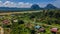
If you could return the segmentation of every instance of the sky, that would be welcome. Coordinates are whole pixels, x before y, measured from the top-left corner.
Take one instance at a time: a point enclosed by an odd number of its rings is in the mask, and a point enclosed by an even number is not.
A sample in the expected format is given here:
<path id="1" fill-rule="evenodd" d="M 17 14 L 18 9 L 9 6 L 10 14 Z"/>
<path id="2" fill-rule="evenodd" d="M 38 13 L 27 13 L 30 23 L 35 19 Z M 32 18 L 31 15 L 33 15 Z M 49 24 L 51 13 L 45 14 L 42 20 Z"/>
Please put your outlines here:
<path id="1" fill-rule="evenodd" d="M 11 7 L 24 8 L 30 8 L 33 4 L 37 4 L 41 7 L 44 7 L 48 4 L 52 4 L 57 7 L 60 8 L 60 0 L 0 0 L 0 7 Z"/>

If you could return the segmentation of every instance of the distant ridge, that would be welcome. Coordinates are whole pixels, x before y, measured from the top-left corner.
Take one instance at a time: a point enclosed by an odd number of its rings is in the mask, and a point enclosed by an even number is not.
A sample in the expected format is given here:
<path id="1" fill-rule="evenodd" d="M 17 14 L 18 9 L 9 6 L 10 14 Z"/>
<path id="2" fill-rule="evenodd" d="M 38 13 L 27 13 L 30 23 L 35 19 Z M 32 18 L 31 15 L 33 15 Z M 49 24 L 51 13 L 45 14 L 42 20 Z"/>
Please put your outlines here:
<path id="1" fill-rule="evenodd" d="M 30 10 L 30 8 L 22 8 L 10 7 L 12 8 L 6 7 L 0 7 L 0 10 Z"/>
<path id="2" fill-rule="evenodd" d="M 30 7 L 32 8 L 22 8 L 10 7 L 11 8 L 7 7 L 0 7 L 0 10 L 38 10 L 49 9 L 58 9 L 58 8 L 51 4 L 48 4 L 46 7 L 42 8 L 38 5 L 36 4 L 34 4 Z"/>
<path id="3" fill-rule="evenodd" d="M 42 8 L 38 5 L 37 4 L 33 4 L 31 7 L 31 9 L 35 10 L 39 10 L 44 9 Z"/>
<path id="4" fill-rule="evenodd" d="M 57 7 L 53 6 L 55 5 L 49 4 L 44 8 L 47 9 L 57 9 Z"/>

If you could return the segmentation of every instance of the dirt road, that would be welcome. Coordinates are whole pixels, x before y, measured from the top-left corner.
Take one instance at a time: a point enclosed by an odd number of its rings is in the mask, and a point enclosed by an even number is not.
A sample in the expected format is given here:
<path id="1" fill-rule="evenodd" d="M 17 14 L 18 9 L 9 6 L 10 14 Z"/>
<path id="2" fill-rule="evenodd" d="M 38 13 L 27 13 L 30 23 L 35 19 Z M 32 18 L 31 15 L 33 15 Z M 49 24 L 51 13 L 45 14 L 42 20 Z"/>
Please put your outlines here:
<path id="1" fill-rule="evenodd" d="M 41 11 L 26 11 L 22 12 L 10 12 L 0 13 L 0 15 L 6 15 L 15 14 L 19 14 L 30 13 L 39 12 Z"/>

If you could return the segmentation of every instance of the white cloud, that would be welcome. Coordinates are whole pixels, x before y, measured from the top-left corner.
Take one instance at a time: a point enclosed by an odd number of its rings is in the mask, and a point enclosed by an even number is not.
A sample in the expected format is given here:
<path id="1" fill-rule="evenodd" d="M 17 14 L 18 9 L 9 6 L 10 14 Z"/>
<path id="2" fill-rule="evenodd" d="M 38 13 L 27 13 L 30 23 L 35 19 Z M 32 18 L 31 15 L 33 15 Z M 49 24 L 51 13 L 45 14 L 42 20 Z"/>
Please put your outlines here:
<path id="1" fill-rule="evenodd" d="M 52 4 L 57 7 L 60 8 L 60 0 L 56 0 L 55 2 L 51 3 Z"/>
<path id="2" fill-rule="evenodd" d="M 20 2 L 18 4 L 19 7 L 24 8 L 30 8 L 32 4 L 28 3 Z"/>
<path id="3" fill-rule="evenodd" d="M 1 0 L 0 2 L 0 7 L 4 6 L 3 5 L 3 2 Z"/>
<path id="4" fill-rule="evenodd" d="M 7 0 L 4 4 L 3 3 L 4 7 L 16 7 L 16 3 L 8 1 Z"/>
<path id="5" fill-rule="evenodd" d="M 49 3 L 38 3 L 39 6 L 43 8 L 47 6 L 46 5 Z"/>
<path id="6" fill-rule="evenodd" d="M 32 4 L 30 3 L 19 2 L 17 3 L 9 1 L 4 2 L 4 4 L 1 0 L 0 3 L 0 7 L 12 7 L 23 8 L 30 8 Z"/>
<path id="7" fill-rule="evenodd" d="M 23 8 L 30 8 L 32 4 L 33 3 L 26 3 L 22 2 L 14 3 L 16 2 L 7 1 L 3 3 L 4 2 L 0 1 L 0 7 L 12 7 Z M 56 6 L 60 8 L 60 0 L 56 0 L 56 1 L 51 3 L 52 4 L 55 6 Z M 44 7 L 48 4 L 50 3 L 38 3 L 40 4 L 37 4 L 41 7 Z"/>
<path id="8" fill-rule="evenodd" d="M 59 8 L 60 8 L 60 0 L 55 0 L 57 1 L 46 3 L 39 3 L 41 4 L 38 3 L 40 7 L 46 7 L 48 5 L 46 4 L 51 4 Z"/>

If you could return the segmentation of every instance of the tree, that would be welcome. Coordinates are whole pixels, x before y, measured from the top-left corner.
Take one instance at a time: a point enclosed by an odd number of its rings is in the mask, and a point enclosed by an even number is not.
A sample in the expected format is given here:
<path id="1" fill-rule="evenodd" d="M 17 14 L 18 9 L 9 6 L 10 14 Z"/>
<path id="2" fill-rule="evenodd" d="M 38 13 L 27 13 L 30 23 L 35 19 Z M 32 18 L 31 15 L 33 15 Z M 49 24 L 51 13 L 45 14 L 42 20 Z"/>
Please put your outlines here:
<path id="1" fill-rule="evenodd" d="M 24 21 L 22 20 L 18 20 L 18 24 L 24 24 Z"/>

